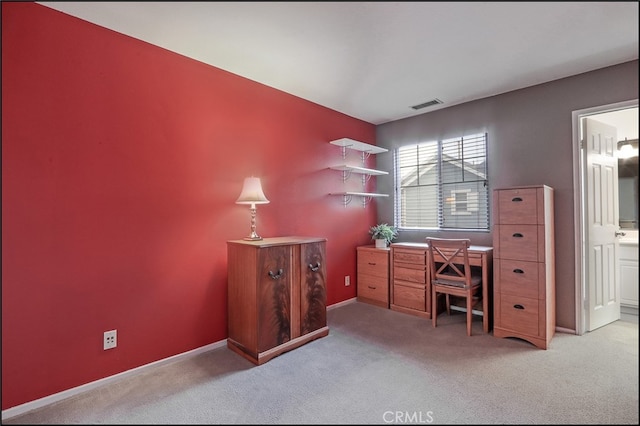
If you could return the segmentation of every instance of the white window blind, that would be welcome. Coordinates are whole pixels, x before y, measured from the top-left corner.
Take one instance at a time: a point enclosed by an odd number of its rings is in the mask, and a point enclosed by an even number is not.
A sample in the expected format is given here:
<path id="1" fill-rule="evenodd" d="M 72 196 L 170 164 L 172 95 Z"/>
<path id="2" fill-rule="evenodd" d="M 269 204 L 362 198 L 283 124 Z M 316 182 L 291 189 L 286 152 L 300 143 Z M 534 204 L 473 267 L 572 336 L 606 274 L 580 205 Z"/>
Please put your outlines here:
<path id="1" fill-rule="evenodd" d="M 487 134 L 477 134 L 468 136 L 401 147 L 395 150 L 395 223 L 398 228 L 452 229 L 489 230 L 489 218 L 487 176 Z"/>

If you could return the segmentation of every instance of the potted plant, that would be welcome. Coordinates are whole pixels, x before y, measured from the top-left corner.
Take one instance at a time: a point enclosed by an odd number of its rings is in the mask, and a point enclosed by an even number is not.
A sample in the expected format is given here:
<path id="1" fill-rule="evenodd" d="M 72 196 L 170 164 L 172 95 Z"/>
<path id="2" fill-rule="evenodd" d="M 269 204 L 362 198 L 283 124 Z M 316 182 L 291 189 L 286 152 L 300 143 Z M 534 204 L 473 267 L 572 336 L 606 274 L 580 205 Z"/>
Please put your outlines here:
<path id="1" fill-rule="evenodd" d="M 385 223 L 383 223 L 371 227 L 369 231 L 373 241 L 375 239 L 376 248 L 385 248 L 397 237 L 398 233 L 396 228 Z"/>

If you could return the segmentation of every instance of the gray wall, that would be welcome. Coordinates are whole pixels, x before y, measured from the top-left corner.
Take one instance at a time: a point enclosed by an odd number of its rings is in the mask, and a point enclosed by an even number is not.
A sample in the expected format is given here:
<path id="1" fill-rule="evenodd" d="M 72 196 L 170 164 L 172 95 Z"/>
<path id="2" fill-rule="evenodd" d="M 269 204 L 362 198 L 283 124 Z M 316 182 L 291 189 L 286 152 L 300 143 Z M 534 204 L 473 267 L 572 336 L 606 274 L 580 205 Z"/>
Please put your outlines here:
<path id="1" fill-rule="evenodd" d="M 575 330 L 575 223 L 579 218 L 574 210 L 572 111 L 638 99 L 638 60 L 625 63 L 530 87 L 384 124 L 377 126 L 377 145 L 389 149 L 388 153 L 376 155 L 377 169 L 393 171 L 393 149 L 402 145 L 430 140 L 484 132 L 488 133 L 489 190 L 513 186 L 544 184 L 554 188 L 555 198 L 556 305 L 557 326 Z M 453 232 L 402 232 L 396 241 L 422 241 L 429 235 L 447 238 L 469 237 L 473 244 L 492 245 L 492 232 L 459 233 Z M 394 179 L 392 174 L 377 177 L 377 192 L 388 193 L 391 197 L 377 199 L 378 221 L 393 223 Z"/>

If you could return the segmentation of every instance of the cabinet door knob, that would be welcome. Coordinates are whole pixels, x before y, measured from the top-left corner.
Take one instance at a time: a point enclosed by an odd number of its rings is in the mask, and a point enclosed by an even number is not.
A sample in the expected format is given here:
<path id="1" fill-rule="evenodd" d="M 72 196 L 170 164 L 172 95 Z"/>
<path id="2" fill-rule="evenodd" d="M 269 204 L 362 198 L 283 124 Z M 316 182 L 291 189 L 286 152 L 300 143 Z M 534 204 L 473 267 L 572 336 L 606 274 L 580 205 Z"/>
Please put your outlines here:
<path id="1" fill-rule="evenodd" d="M 520 197 L 514 197 L 512 200 L 512 202 L 521 202 L 522 200 L 522 198 Z"/>
<path id="2" fill-rule="evenodd" d="M 368 262 L 369 265 L 375 266 L 377 264 L 374 262 Z"/>
<path id="3" fill-rule="evenodd" d="M 516 309 L 523 310 L 525 309 L 523 305 L 517 304 L 513 306 Z"/>
<path id="4" fill-rule="evenodd" d="M 277 274 L 275 274 L 271 271 L 268 272 L 269 276 L 273 279 L 276 280 L 280 278 L 283 273 L 283 269 L 278 269 Z"/>
<path id="5" fill-rule="evenodd" d="M 519 233 L 514 233 L 512 236 L 515 238 L 522 238 L 523 236 L 523 234 Z"/>
<path id="6" fill-rule="evenodd" d="M 315 266 L 311 264 L 308 265 L 310 270 L 314 272 L 318 271 L 321 265 L 320 262 L 316 262 L 316 264 Z"/>
<path id="7" fill-rule="evenodd" d="M 513 272 L 518 274 L 522 274 L 525 272 L 521 269 L 514 269 Z"/>

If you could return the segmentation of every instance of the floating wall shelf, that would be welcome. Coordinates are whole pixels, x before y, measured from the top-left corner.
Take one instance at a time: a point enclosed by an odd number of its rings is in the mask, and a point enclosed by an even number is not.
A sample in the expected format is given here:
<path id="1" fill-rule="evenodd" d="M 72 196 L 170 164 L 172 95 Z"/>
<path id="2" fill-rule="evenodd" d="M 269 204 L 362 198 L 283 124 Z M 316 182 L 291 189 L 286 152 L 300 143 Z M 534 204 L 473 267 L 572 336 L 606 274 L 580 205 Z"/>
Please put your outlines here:
<path id="1" fill-rule="evenodd" d="M 383 153 L 388 151 L 387 149 L 368 144 L 355 140 L 347 138 L 344 138 L 335 140 L 329 142 L 332 144 L 342 147 L 342 153 L 343 159 L 346 158 L 346 149 L 350 149 L 362 152 L 362 156 L 363 162 L 369 155 Z"/>
<path id="2" fill-rule="evenodd" d="M 363 180 L 363 184 L 371 178 L 371 176 L 383 175 L 387 175 L 389 172 L 384 171 L 355 166 L 348 165 L 344 164 L 346 165 L 341 165 L 330 167 L 330 169 L 341 171 L 343 172 L 343 181 L 348 180 L 352 173 L 361 174 Z"/>
<path id="3" fill-rule="evenodd" d="M 362 188 L 365 189 L 366 183 L 372 176 L 388 175 L 388 172 L 364 167 L 367 158 L 372 154 L 377 154 L 389 151 L 386 149 L 351 139 L 346 138 L 330 141 L 331 144 L 342 147 L 342 158 L 346 160 L 347 154 L 347 149 L 349 149 L 361 152 L 361 156 L 362 166 L 357 166 L 346 164 L 330 167 L 330 169 L 341 171 L 343 175 L 343 182 L 348 180 L 353 173 L 362 175 Z M 345 207 L 351 202 L 354 196 L 362 198 L 362 203 L 364 208 L 373 198 L 380 197 L 387 197 L 389 194 L 384 194 L 364 192 L 357 192 L 345 191 L 347 192 L 330 193 L 330 195 L 339 195 L 343 197 L 343 203 Z"/>
<path id="4" fill-rule="evenodd" d="M 338 195 L 343 196 L 343 203 L 346 207 L 352 200 L 354 196 L 362 198 L 362 203 L 364 208 L 373 198 L 388 197 L 388 194 L 373 193 L 355 192 L 340 192 L 338 193 L 330 193 L 330 195 Z"/>

